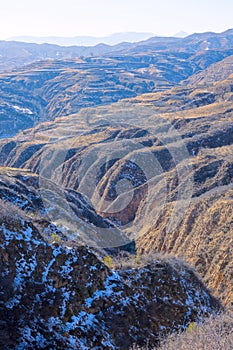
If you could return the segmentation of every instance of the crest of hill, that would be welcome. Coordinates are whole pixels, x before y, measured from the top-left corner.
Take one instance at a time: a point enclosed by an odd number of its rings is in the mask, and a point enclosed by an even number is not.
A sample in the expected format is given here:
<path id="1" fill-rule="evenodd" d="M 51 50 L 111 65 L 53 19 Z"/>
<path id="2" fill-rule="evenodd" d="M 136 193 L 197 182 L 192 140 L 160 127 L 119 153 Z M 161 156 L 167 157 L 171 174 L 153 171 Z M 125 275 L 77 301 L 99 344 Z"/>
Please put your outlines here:
<path id="1" fill-rule="evenodd" d="M 183 38 L 165 37 L 154 37 L 139 43 L 133 47 L 129 47 L 127 51 L 133 53 L 138 53 L 142 47 L 148 52 L 149 50 L 156 51 L 184 52 L 189 53 L 196 53 L 205 50 L 221 50 L 232 49 L 233 39 L 232 30 L 229 30 L 222 33 L 207 32 L 205 33 L 195 33 L 190 35 Z"/>

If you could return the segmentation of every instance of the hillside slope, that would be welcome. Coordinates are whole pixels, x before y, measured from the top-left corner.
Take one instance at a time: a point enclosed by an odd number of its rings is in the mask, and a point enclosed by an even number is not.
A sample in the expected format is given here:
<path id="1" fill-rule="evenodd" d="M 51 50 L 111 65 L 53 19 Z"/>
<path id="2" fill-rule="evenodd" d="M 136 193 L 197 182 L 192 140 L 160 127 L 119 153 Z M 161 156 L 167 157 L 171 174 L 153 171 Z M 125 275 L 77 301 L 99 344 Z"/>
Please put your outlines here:
<path id="1" fill-rule="evenodd" d="M 0 250 L 2 258 L 0 262 L 1 288 L 0 286 L 1 349 L 17 348 L 50 349 L 88 349 L 92 348 L 111 349 L 128 349 L 134 343 L 141 345 L 148 341 L 151 346 L 156 345 L 161 331 L 165 334 L 175 329 L 184 329 L 189 323 L 197 320 L 210 313 L 215 313 L 221 309 L 220 304 L 209 293 L 193 272 L 178 261 L 158 260 L 140 269 L 132 269 L 119 272 L 110 271 L 86 246 L 73 249 L 47 242 L 35 226 L 19 212 L 15 215 L 14 206 L 6 206 L 1 201 L 0 236 Z"/>

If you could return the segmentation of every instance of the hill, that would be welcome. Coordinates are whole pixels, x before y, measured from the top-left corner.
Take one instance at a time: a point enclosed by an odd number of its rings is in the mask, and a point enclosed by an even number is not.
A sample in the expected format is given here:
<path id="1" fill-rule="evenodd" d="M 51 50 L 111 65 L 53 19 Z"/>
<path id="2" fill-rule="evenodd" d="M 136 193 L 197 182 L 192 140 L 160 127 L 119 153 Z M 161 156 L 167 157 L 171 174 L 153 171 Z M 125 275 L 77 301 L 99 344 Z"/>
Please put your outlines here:
<path id="1" fill-rule="evenodd" d="M 192 62 L 183 60 L 183 55 L 163 55 L 149 56 L 142 54 L 137 57 L 129 56 L 117 56 L 109 58 L 84 58 L 75 60 L 57 61 L 47 61 L 33 64 L 19 70 L 0 75 L 0 88 L 1 96 L 0 103 L 1 121 L 2 125 L 1 136 L 13 136 L 20 130 L 31 127 L 36 123 L 43 121 L 54 119 L 55 117 L 69 115 L 77 112 L 82 108 L 100 105 L 106 105 L 124 98 L 133 97 L 143 93 L 170 87 L 189 76 L 193 70 L 198 71 L 198 67 L 194 68 Z M 181 67 L 177 71 L 177 66 Z"/>
<path id="2" fill-rule="evenodd" d="M 200 319 L 209 313 L 215 313 L 221 309 L 219 302 L 214 299 L 205 288 L 202 283 L 192 271 L 176 260 L 158 260 L 140 269 L 130 269 L 122 271 L 112 271 L 106 266 L 85 246 L 74 249 L 47 242 L 39 230 L 19 211 L 15 214 L 14 205 L 10 206 L 0 202 L 1 207 L 0 230 L 0 249 L 2 258 L 0 262 L 1 286 L 1 300 L 0 304 L 1 326 L 1 334 L 0 343 L 2 349 L 25 347 L 37 349 L 44 348 L 68 349 L 101 347 L 103 349 L 115 348 L 128 349 L 134 342 L 142 346 L 148 340 L 151 345 L 156 345 L 161 331 L 169 333 L 174 328 L 183 329 L 191 322 Z M 178 294 L 175 299 L 173 293 Z"/>
<path id="3" fill-rule="evenodd" d="M 109 45 L 101 43 L 94 46 L 62 46 L 51 44 L 41 44 L 13 41 L 0 41 L 0 72 L 41 60 L 50 59 L 67 59 L 76 58 L 82 56 L 95 56 L 109 54 L 115 55 L 120 53 L 121 55 L 130 54 L 161 52 L 176 52 L 195 53 L 209 50 L 213 51 L 232 50 L 233 38 L 232 30 L 229 30 L 222 33 L 207 33 L 193 34 L 183 38 L 167 37 L 160 37 L 156 36 L 139 42 L 133 43 L 122 42 L 115 45 Z"/>
<path id="4" fill-rule="evenodd" d="M 200 85 L 204 86 L 206 85 L 210 85 L 226 79 L 232 74 L 233 57 L 232 55 L 222 60 L 221 61 L 211 65 L 206 69 L 203 71 L 193 75 L 185 81 L 186 84 L 195 85 L 193 86 Z"/>

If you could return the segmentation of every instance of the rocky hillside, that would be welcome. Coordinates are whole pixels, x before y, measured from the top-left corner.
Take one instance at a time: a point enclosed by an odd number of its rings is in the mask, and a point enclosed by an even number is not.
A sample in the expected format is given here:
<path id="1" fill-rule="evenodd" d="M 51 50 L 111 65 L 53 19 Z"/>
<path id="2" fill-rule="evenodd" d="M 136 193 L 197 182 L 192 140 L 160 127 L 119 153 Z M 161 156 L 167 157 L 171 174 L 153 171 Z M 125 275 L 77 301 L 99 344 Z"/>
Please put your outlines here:
<path id="1" fill-rule="evenodd" d="M 19 131 L 30 127 L 39 122 L 53 119 L 59 116 L 67 116 L 80 110 L 81 108 L 108 104 L 128 97 L 133 97 L 143 93 L 153 91 L 156 86 L 162 88 L 169 86 L 189 76 L 192 64 L 184 61 L 182 55 L 172 56 L 167 55 L 164 62 L 164 57 L 148 57 L 143 54 L 138 57 L 128 56 L 117 56 L 113 58 L 93 58 L 69 61 L 49 61 L 37 63 L 26 67 L 22 70 L 0 75 L 0 90 L 1 94 L 0 103 L 1 137 L 8 137 L 15 134 Z M 183 67 L 182 71 L 176 72 L 176 64 Z"/>
<path id="2" fill-rule="evenodd" d="M 184 82 L 188 85 L 192 85 L 191 84 L 195 86 L 198 85 L 204 86 L 208 86 L 210 85 L 226 79 L 232 74 L 233 56 L 231 55 L 217 63 L 210 65 L 208 68 L 203 71 L 193 75 L 193 76 L 189 78 Z"/>
<path id="3" fill-rule="evenodd" d="M 120 246 L 124 249 L 133 253 L 135 252 L 134 245 L 123 233 L 120 229 L 107 219 L 98 214 L 85 196 L 78 192 L 67 188 L 62 190 L 56 183 L 25 170 L 20 169 L 0 167 L 0 198 L 7 205 L 15 205 L 15 210 L 18 209 L 24 212 L 26 216 L 36 224 L 39 230 L 46 236 L 48 240 L 52 240 L 51 235 L 56 234 L 59 242 L 65 242 L 70 246 L 89 245 L 96 248 L 112 248 Z M 111 237 L 107 238 L 103 231 L 106 229 L 111 231 Z"/>
<path id="4" fill-rule="evenodd" d="M 18 210 L 16 215 L 14 206 L 1 202 L 0 235 L 0 250 L 1 254 L 0 269 L 1 280 L 0 295 L 1 335 L 0 339 L 1 349 L 31 348 L 36 349 L 98 349 L 128 349 L 134 343 L 141 345 L 148 341 L 150 345 L 156 345 L 160 334 L 165 334 L 176 329 L 185 329 L 188 324 L 220 309 L 220 305 L 208 292 L 193 271 L 176 260 L 160 259 L 140 269 L 130 269 L 122 271 L 111 271 L 87 248 L 83 246 L 74 249 L 64 245 L 52 244 L 47 241 L 35 225 Z"/>

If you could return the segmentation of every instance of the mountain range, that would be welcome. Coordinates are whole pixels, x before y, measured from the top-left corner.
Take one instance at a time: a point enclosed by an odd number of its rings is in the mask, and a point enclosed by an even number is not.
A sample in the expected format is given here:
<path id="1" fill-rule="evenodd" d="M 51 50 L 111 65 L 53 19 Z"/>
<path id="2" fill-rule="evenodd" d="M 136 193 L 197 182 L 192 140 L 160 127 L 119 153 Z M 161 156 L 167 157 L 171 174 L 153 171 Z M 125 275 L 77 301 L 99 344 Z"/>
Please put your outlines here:
<path id="1" fill-rule="evenodd" d="M 89 36 L 62 37 L 54 36 L 44 37 L 22 36 L 12 37 L 7 40 L 12 41 L 19 41 L 29 43 L 34 43 L 41 44 L 45 43 L 63 46 L 94 46 L 100 44 L 115 45 L 124 42 L 136 42 L 147 39 L 153 36 L 155 34 L 146 32 L 141 33 L 137 32 L 125 32 L 121 33 L 115 33 L 111 35 L 99 37 Z"/>
<path id="2" fill-rule="evenodd" d="M 71 59 L 79 57 L 102 56 L 114 54 L 127 55 L 130 53 L 135 54 L 144 52 L 145 54 L 150 53 L 167 52 L 192 53 L 194 54 L 202 51 L 215 50 L 221 50 L 232 49 L 232 29 L 229 30 L 222 33 L 196 33 L 183 38 L 171 37 L 161 37 L 157 36 L 135 43 L 125 42 L 114 45 L 113 46 L 101 43 L 95 46 L 61 46 L 50 44 L 37 44 L 12 41 L 0 41 L 0 71 L 4 71 L 30 63 L 41 60 L 53 59 Z"/>
<path id="3" fill-rule="evenodd" d="M 155 36 L 153 33 L 145 32 L 141 33 L 137 32 L 124 32 L 122 33 L 115 33 L 111 35 L 107 36 L 102 36 L 98 37 L 92 36 L 80 36 L 70 37 L 48 36 L 43 37 L 29 36 L 17 36 L 8 38 L 7 41 L 13 41 L 29 43 L 44 44 L 50 44 L 62 46 L 94 46 L 99 44 L 116 45 L 125 42 L 133 43 L 148 39 Z M 183 31 L 174 34 L 174 37 L 183 38 L 189 35 L 189 34 Z"/>

